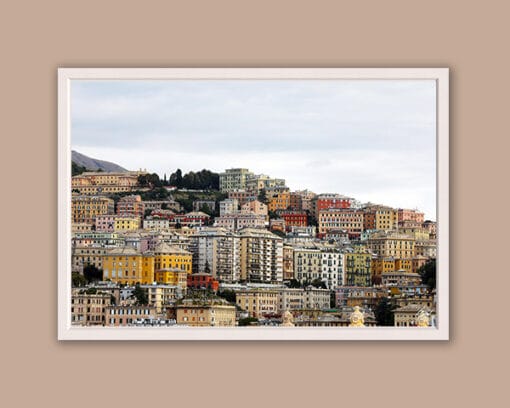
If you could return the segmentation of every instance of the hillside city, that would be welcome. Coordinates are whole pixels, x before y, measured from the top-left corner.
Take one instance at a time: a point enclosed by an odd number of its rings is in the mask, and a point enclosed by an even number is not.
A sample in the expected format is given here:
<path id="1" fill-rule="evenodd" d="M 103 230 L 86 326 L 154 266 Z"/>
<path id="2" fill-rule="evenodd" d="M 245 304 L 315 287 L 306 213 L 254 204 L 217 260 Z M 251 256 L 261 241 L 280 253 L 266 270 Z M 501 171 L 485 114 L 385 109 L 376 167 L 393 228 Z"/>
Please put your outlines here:
<path id="1" fill-rule="evenodd" d="M 182 174 L 181 169 L 163 178 L 145 171 L 92 171 L 73 162 L 72 191 L 72 257 L 71 322 L 73 326 L 159 326 L 219 327 L 266 326 L 322 327 L 383 326 L 401 327 L 437 326 L 436 305 L 436 222 L 424 219 L 424 213 L 416 209 L 394 208 L 381 204 L 365 203 L 338 193 L 315 193 L 309 190 L 291 191 L 285 180 L 254 173 L 244 168 L 230 168 L 219 174 L 206 170 Z"/>

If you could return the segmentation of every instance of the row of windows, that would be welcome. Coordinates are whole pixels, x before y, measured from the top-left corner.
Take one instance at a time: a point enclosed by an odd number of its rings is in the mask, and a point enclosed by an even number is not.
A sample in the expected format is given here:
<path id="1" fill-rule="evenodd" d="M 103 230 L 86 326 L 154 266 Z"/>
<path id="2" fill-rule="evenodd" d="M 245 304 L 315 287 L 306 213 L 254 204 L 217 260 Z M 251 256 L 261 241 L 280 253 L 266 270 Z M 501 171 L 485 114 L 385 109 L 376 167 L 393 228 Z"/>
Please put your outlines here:
<path id="1" fill-rule="evenodd" d="M 115 315 L 148 315 L 150 314 L 150 310 L 148 309 L 111 309 L 108 314 Z"/>

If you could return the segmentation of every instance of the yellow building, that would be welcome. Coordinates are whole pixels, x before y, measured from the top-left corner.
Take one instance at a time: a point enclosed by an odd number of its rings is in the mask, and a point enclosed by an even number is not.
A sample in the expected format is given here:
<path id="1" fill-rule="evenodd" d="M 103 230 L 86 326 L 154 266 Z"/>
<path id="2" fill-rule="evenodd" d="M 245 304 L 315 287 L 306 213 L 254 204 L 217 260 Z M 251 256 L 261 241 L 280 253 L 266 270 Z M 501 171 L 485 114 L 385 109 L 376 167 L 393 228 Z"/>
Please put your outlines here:
<path id="1" fill-rule="evenodd" d="M 177 286 L 181 287 L 185 291 L 187 288 L 187 279 L 188 273 L 180 269 L 174 268 L 163 268 L 161 269 L 156 269 L 154 274 L 155 278 L 154 278 L 156 282 L 168 285 Z"/>
<path id="2" fill-rule="evenodd" d="M 105 254 L 103 258 L 103 280 L 110 280 L 113 282 L 131 285 L 138 283 L 143 284 L 151 284 L 154 280 L 154 256 L 150 253 L 143 254 L 132 247 L 126 246 L 125 247 L 112 249 Z"/>
<path id="3" fill-rule="evenodd" d="M 155 248 L 153 252 L 154 256 L 154 267 L 156 271 L 164 269 L 171 268 L 186 272 L 188 274 L 192 274 L 192 255 L 190 252 L 175 246 L 170 245 L 164 242 L 160 242 Z"/>
<path id="4" fill-rule="evenodd" d="M 372 259 L 371 266 L 371 270 L 372 276 L 376 276 L 380 278 L 383 273 L 388 273 L 400 270 L 404 270 L 404 271 L 409 273 L 413 272 L 413 259 L 401 259 L 390 257 L 382 258 L 378 257 Z"/>
<path id="5" fill-rule="evenodd" d="M 268 211 L 275 212 L 278 210 L 286 210 L 290 205 L 290 191 L 286 190 L 278 190 L 271 191 L 267 191 L 266 196 L 268 200 Z"/>
<path id="6" fill-rule="evenodd" d="M 424 241 L 430 239 L 430 232 L 420 224 L 415 223 L 407 221 L 408 222 L 402 222 L 402 225 L 399 226 L 398 231 L 403 234 L 413 237 L 417 241 Z"/>
<path id="7" fill-rule="evenodd" d="M 371 205 L 363 209 L 364 217 L 364 230 L 391 230 L 396 228 L 398 224 L 398 210 L 393 208 L 379 205 Z"/>
<path id="8" fill-rule="evenodd" d="M 412 259 L 415 255 L 415 240 L 409 236 L 395 232 L 378 232 L 371 235 L 369 239 L 366 241 L 368 249 L 381 257 L 391 257 L 405 259 Z"/>
<path id="9" fill-rule="evenodd" d="M 140 228 L 140 218 L 136 217 L 122 216 L 116 216 L 114 222 L 114 231 L 116 232 L 127 231 L 131 231 L 136 230 Z"/>
<path id="10" fill-rule="evenodd" d="M 344 260 L 344 272 L 346 279 L 347 286 L 371 286 L 372 282 L 371 271 L 372 254 L 363 246 L 355 246 L 352 253 L 346 253 Z"/>
<path id="11" fill-rule="evenodd" d="M 72 223 L 83 223 L 94 224 L 96 216 L 101 215 L 114 214 L 114 201 L 110 198 L 98 196 L 72 196 Z"/>

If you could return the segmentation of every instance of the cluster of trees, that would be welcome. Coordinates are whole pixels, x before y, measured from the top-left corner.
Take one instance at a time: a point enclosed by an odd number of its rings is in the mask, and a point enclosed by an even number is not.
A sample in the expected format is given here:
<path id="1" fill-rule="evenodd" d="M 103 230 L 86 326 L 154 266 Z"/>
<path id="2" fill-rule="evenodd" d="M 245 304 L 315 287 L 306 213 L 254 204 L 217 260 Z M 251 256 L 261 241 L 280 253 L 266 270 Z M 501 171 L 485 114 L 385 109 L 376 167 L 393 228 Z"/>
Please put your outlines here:
<path id="1" fill-rule="evenodd" d="M 138 175 L 138 185 L 141 187 L 155 188 L 159 188 L 163 187 L 164 184 L 156 173 L 140 175 Z"/>
<path id="2" fill-rule="evenodd" d="M 174 186 L 179 189 L 183 188 L 187 189 L 204 190 L 219 190 L 219 174 L 205 169 L 198 172 L 191 171 L 182 176 L 182 170 L 178 169 L 173 173 L 171 174 L 168 183 L 169 185 Z"/>
<path id="3" fill-rule="evenodd" d="M 95 266 L 90 264 L 83 267 L 83 274 L 76 272 L 72 272 L 72 287 L 82 287 L 90 283 L 101 281 L 103 278 L 103 271 Z"/>
<path id="4" fill-rule="evenodd" d="M 417 271 L 420 276 L 422 280 L 422 283 L 428 286 L 429 290 L 436 289 L 436 259 L 430 259 L 422 266 Z"/>
<path id="5" fill-rule="evenodd" d="M 295 279 L 291 279 L 286 285 L 290 288 L 305 288 L 309 286 L 314 286 L 312 287 L 323 289 L 327 289 L 327 286 L 325 282 L 318 278 L 316 278 L 311 281 L 305 280 L 301 282 Z"/>
<path id="6" fill-rule="evenodd" d="M 191 171 L 183 175 L 181 170 L 177 168 L 176 172 L 172 173 L 169 179 L 167 179 L 166 173 L 161 181 L 160 177 L 155 173 L 138 176 L 138 183 L 140 187 L 155 189 L 167 186 L 172 186 L 178 189 L 205 190 L 219 190 L 219 174 L 206 169 L 196 172 Z"/>
<path id="7" fill-rule="evenodd" d="M 90 171 L 90 170 L 83 166 L 79 165 L 73 161 L 72 164 L 72 176 L 76 176 L 85 172 Z"/>

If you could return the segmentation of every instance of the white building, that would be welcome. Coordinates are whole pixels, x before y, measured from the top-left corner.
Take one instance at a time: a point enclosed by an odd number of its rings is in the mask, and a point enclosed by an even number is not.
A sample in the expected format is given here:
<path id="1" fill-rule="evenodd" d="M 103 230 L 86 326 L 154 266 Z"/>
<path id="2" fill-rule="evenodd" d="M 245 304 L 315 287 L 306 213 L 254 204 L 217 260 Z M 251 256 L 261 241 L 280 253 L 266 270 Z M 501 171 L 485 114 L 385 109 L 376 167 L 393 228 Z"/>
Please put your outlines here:
<path id="1" fill-rule="evenodd" d="M 226 199 L 222 201 L 220 201 L 219 206 L 220 216 L 228 215 L 237 213 L 239 208 L 239 201 L 236 199 Z"/>

